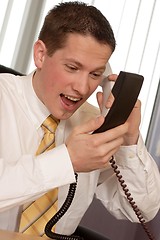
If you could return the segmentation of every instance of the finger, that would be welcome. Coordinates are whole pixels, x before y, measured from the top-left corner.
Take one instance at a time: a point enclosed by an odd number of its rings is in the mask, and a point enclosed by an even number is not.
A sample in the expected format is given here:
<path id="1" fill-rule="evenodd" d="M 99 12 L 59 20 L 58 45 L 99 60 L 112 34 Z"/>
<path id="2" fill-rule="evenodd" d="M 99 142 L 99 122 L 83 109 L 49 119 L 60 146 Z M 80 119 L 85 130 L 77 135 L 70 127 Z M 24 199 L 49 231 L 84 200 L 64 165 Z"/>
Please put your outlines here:
<path id="1" fill-rule="evenodd" d="M 137 100 L 135 104 L 133 109 L 132 110 L 131 114 L 130 114 L 128 119 L 126 120 L 128 121 L 132 119 L 132 116 L 134 119 L 134 114 L 137 113 L 139 113 L 140 118 L 141 116 L 141 101 L 139 100 Z"/>
<path id="2" fill-rule="evenodd" d="M 102 125 L 104 121 L 104 117 L 103 116 L 99 116 L 99 117 L 92 119 L 85 123 L 74 128 L 74 132 L 78 133 L 76 134 L 86 133 L 90 133 L 94 131 Z"/>
<path id="3" fill-rule="evenodd" d="M 103 93 L 101 92 L 97 92 L 96 95 L 97 101 L 100 109 L 102 110 L 103 102 Z"/>
<path id="4" fill-rule="evenodd" d="M 141 102 L 138 98 L 137 100 L 134 107 L 137 108 L 141 108 Z"/>
<path id="5" fill-rule="evenodd" d="M 96 97 L 97 97 L 97 101 L 100 109 L 102 110 L 103 106 L 103 92 L 97 92 Z M 105 106 L 108 110 L 112 105 L 113 103 L 115 98 L 114 97 L 112 93 L 111 93 L 108 98 L 105 104 Z"/>
<path id="6" fill-rule="evenodd" d="M 113 141 L 119 138 L 124 136 L 124 134 L 126 134 L 128 130 L 128 124 L 126 123 L 124 124 L 123 124 L 119 126 L 114 128 L 101 133 L 98 133 L 94 134 L 95 138 L 95 140 L 97 147 L 99 144 L 99 146 L 106 143 L 107 145 L 109 142 L 113 143 Z M 108 152 L 108 149 L 107 150 Z"/>
<path id="7" fill-rule="evenodd" d="M 116 74 L 109 74 L 111 75 L 107 75 L 109 76 L 107 77 L 109 81 L 114 81 L 115 82 L 117 78 L 118 75 Z"/>
<path id="8" fill-rule="evenodd" d="M 118 146 L 114 148 L 107 152 L 107 154 L 103 157 L 98 160 L 101 161 L 100 164 L 99 168 L 105 168 L 109 166 L 109 162 L 113 155 L 119 150 L 120 146 Z"/>
<path id="9" fill-rule="evenodd" d="M 115 99 L 112 93 L 111 93 L 108 98 L 105 105 L 106 108 L 110 109 Z"/>

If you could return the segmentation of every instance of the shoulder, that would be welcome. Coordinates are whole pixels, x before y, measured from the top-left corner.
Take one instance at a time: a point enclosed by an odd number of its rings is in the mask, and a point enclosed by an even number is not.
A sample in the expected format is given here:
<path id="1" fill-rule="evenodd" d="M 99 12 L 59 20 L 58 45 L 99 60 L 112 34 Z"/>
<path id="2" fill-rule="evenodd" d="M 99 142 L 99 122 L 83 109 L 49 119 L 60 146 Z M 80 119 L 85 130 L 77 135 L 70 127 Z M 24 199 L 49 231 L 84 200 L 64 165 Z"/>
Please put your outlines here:
<path id="1" fill-rule="evenodd" d="M 8 73 L 0 73 L 0 92 L 5 91 L 5 92 L 16 91 L 16 89 L 20 89 L 20 84 L 21 86 L 22 79 L 26 78 L 26 76 L 21 76 Z"/>
<path id="2" fill-rule="evenodd" d="M 22 93 L 24 86 L 23 87 L 25 81 L 23 81 L 26 76 L 20 76 L 8 73 L 3 73 L 5 74 L 0 74 L 0 96 L 1 100 L 3 99 L 7 99 L 12 101 L 14 97 L 14 99 L 17 99 L 19 95 L 20 97 L 22 94 Z"/>
<path id="3" fill-rule="evenodd" d="M 8 87 L 14 85 L 14 83 L 17 78 L 18 78 L 20 77 L 13 74 L 7 73 L 0 73 L 0 86 L 6 88 L 4 87 Z"/>
<path id="4" fill-rule="evenodd" d="M 0 74 L 0 91 L 1 95 L 3 92 L 3 94 L 7 93 L 12 89 L 14 88 L 14 81 L 15 75 L 14 75 L 7 73 L 2 73 L 4 74 Z"/>

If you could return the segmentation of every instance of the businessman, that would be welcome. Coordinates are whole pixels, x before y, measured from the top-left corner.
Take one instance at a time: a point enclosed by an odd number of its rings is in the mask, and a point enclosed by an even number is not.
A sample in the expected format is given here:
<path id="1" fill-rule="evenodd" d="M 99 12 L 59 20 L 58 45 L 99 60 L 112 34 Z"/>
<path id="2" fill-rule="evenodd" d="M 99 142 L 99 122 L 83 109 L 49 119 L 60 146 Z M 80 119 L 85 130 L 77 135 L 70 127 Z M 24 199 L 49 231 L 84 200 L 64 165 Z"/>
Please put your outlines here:
<path id="1" fill-rule="evenodd" d="M 28 215 L 23 216 L 24 209 L 29 209 L 33 202 L 53 190 L 58 190 L 58 197 L 54 197 L 59 202 L 56 211 L 61 207 L 67 195 L 70 183 L 75 183 L 75 171 L 78 175 L 77 188 L 72 204 L 69 209 L 56 225 L 55 231 L 60 234 L 70 235 L 75 232 L 83 216 L 93 199 L 94 195 L 100 200 L 108 211 L 118 219 L 127 219 L 136 223 L 138 220 L 117 180 L 109 161 L 113 156 L 129 188 L 136 203 L 143 214 L 146 221 L 152 220 L 160 208 L 160 177 L 156 163 L 148 153 L 143 141 L 139 130 L 141 105 L 138 100 L 126 123 L 105 132 L 96 134 L 89 134 L 102 125 L 105 118 L 101 115 L 103 92 L 97 93 L 97 98 L 100 108 L 96 108 L 86 101 L 102 82 L 107 63 L 115 49 L 116 44 L 113 32 L 109 23 L 99 10 L 84 3 L 72 2 L 58 4 L 48 12 L 38 38 L 34 45 L 34 54 L 35 70 L 27 76 L 17 76 L 10 74 L 0 74 L 0 188 L 1 192 L 0 199 L 0 228 L 43 236 L 46 222 L 41 225 L 39 231 L 38 218 L 32 221 L 32 231 L 28 230 L 30 225 Z M 45 136 L 45 127 L 49 132 L 53 126 L 44 124 L 45 119 L 53 119 L 56 127 L 52 134 L 52 147 L 47 148 L 43 146 L 43 150 L 38 150 Z M 110 108 L 112 104 L 112 97 L 106 103 L 106 107 Z M 116 78 L 114 74 L 107 78 L 113 82 Z M 23 223 L 21 228 L 22 217 L 26 220 L 27 226 Z M 53 209 L 50 214 L 53 215 Z"/>

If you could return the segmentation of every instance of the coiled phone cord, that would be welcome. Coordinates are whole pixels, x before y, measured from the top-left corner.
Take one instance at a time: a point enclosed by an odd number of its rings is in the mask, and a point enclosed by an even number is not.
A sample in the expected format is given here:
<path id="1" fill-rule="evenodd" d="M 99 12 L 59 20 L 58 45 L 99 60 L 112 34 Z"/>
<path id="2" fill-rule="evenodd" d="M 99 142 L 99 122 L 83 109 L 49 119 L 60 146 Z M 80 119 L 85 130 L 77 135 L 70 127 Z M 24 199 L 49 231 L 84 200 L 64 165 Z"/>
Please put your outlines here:
<path id="1" fill-rule="evenodd" d="M 82 237 L 73 235 L 69 236 L 55 233 L 51 230 L 53 226 L 57 223 L 62 216 L 63 216 L 70 206 L 74 197 L 75 191 L 76 191 L 77 181 L 78 175 L 79 174 L 75 173 L 76 181 L 76 183 L 70 184 L 69 191 L 66 199 L 62 206 L 59 210 L 49 221 L 46 225 L 45 228 L 45 233 L 49 238 L 63 240 L 84 240 Z M 111 166 L 113 169 L 122 188 L 130 204 L 143 228 L 147 235 L 150 240 L 156 240 L 155 238 L 150 232 L 147 227 L 144 219 L 139 209 L 134 201 L 128 188 L 119 171 L 113 156 L 112 157 L 109 162 L 110 162 Z"/>
<path id="2" fill-rule="evenodd" d="M 79 174 L 75 173 L 76 183 L 74 183 L 70 184 L 70 185 L 67 197 L 65 201 L 59 210 L 48 222 L 45 227 L 45 233 L 49 238 L 63 240 L 83 240 L 83 238 L 79 236 L 72 235 L 70 236 L 59 234 L 52 232 L 52 228 L 60 219 L 63 216 L 70 206 L 73 200 L 75 194 L 77 183 L 78 175 Z"/>
<path id="3" fill-rule="evenodd" d="M 147 235 L 150 240 L 155 240 L 154 236 L 152 235 L 147 227 L 144 219 L 139 209 L 134 201 L 132 196 L 131 195 L 131 194 L 128 189 L 126 184 L 122 177 L 122 174 L 121 176 L 119 169 L 118 171 L 118 166 L 117 166 L 113 156 L 112 157 L 109 162 L 110 162 L 111 165 L 115 173 L 120 184 L 121 185 L 124 192 L 128 200 L 128 201 L 130 204 L 143 228 Z"/>

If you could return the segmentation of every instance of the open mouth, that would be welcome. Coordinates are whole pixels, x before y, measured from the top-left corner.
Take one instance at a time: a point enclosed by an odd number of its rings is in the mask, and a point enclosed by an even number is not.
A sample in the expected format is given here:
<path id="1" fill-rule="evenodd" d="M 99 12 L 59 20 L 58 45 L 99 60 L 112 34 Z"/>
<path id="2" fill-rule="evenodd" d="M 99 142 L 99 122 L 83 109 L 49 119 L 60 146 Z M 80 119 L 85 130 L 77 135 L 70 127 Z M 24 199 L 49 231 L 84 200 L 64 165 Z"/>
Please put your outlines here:
<path id="1" fill-rule="evenodd" d="M 72 107 L 76 105 L 82 98 L 79 98 L 67 95 L 63 94 L 60 94 L 63 104 L 64 104 L 69 107 Z"/>

